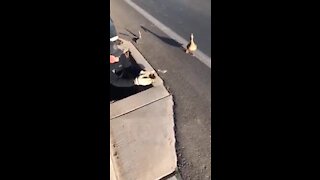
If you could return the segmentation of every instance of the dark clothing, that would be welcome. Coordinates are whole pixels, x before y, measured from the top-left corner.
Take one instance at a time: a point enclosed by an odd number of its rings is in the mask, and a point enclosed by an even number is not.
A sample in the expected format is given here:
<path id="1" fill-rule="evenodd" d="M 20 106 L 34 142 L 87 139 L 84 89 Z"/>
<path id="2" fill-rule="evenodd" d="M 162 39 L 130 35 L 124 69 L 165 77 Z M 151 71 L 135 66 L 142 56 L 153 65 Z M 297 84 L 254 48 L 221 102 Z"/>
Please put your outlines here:
<path id="1" fill-rule="evenodd" d="M 131 87 L 135 85 L 134 83 L 134 79 L 139 76 L 139 74 L 142 69 L 136 65 L 131 63 L 126 57 L 124 54 L 122 55 L 121 55 L 118 62 L 111 64 L 110 65 L 110 84 L 111 84 L 116 87 Z"/>
<path id="2" fill-rule="evenodd" d="M 118 39 L 117 32 L 113 23 L 110 17 L 110 56 L 111 54 L 117 57 L 119 57 L 122 53 L 123 52 L 119 49 L 118 49 L 117 45 Z"/>
<path id="3" fill-rule="evenodd" d="M 110 19 L 110 39 L 116 36 L 117 36 L 117 32 L 115 27 L 111 18 Z"/>

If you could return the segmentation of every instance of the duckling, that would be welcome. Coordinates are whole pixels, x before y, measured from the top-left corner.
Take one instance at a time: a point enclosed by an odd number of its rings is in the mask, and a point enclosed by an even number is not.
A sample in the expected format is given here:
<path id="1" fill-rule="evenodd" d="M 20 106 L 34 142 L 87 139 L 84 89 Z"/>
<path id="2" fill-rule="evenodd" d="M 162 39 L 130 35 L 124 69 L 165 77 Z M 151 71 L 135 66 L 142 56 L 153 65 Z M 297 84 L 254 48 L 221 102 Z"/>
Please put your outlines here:
<path id="1" fill-rule="evenodd" d="M 139 33 L 139 37 L 137 38 L 141 39 L 142 37 L 140 30 L 137 32 Z"/>
<path id="2" fill-rule="evenodd" d="M 140 30 L 138 32 L 139 34 L 137 38 L 137 36 L 133 38 L 133 41 L 136 43 L 138 43 L 138 39 L 139 41 L 142 37 Z"/>
<path id="3" fill-rule="evenodd" d="M 193 55 L 193 53 L 197 50 L 197 46 L 194 41 L 194 37 L 193 33 L 191 33 L 190 40 L 190 42 L 188 44 L 185 52 L 189 54 Z"/>

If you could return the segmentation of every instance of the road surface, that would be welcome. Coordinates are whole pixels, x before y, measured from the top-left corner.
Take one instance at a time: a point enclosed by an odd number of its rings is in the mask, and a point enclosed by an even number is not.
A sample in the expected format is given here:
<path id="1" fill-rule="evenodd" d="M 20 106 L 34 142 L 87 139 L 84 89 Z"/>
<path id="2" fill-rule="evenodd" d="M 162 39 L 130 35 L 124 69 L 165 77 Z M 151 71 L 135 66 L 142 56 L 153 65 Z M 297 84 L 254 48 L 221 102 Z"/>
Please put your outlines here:
<path id="1" fill-rule="evenodd" d="M 141 30 L 142 35 L 142 39 L 134 44 L 155 70 L 159 70 L 159 74 L 164 81 L 166 87 L 173 96 L 175 105 L 174 109 L 175 113 L 175 127 L 177 144 L 176 145 L 178 160 L 178 167 L 183 180 L 196 180 L 211 179 L 211 69 L 194 57 L 187 55 L 177 42 L 172 39 L 123 0 L 110 0 L 111 16 L 117 28 L 120 37 L 130 41 Z M 142 8 L 146 8 L 151 15 L 180 35 L 187 39 L 190 31 L 197 34 L 196 39 L 201 50 L 208 55 L 210 55 L 210 40 L 211 36 L 208 28 L 201 28 L 210 24 L 210 20 L 198 20 L 210 15 L 210 7 L 207 0 L 197 0 L 197 6 L 190 5 L 196 3 L 190 0 L 162 1 L 145 1 L 133 0 Z M 163 13 L 155 14 L 155 7 L 159 7 Z M 172 26 L 172 21 L 181 22 L 177 27 Z M 188 11 L 194 14 L 185 15 Z M 172 8 L 174 2 L 177 9 Z M 197 17 L 192 20 L 191 16 Z M 179 13 L 172 11 L 178 11 L 182 9 Z"/>
<path id="2" fill-rule="evenodd" d="M 194 33 L 199 49 L 211 58 L 211 0 L 147 0 L 130 0 L 142 8 L 154 17 L 155 17 L 161 22 L 179 34 L 179 35 L 188 40 L 190 36 L 190 33 Z"/>

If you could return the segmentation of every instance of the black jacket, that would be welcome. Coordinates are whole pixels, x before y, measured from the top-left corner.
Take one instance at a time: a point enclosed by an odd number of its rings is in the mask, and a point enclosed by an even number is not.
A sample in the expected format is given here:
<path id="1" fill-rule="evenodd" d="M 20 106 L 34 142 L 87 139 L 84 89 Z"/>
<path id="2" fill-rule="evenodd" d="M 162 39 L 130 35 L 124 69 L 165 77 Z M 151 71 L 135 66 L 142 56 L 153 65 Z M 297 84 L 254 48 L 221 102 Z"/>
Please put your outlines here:
<path id="1" fill-rule="evenodd" d="M 110 39 L 116 36 L 117 36 L 117 32 L 115 27 L 111 18 L 110 19 Z"/>
<path id="2" fill-rule="evenodd" d="M 117 87 L 131 87 L 135 85 L 134 83 L 134 79 L 139 76 L 139 74 L 141 70 L 142 69 L 133 64 L 126 58 L 124 54 L 120 56 L 119 62 L 111 64 L 110 65 L 110 84 Z"/>

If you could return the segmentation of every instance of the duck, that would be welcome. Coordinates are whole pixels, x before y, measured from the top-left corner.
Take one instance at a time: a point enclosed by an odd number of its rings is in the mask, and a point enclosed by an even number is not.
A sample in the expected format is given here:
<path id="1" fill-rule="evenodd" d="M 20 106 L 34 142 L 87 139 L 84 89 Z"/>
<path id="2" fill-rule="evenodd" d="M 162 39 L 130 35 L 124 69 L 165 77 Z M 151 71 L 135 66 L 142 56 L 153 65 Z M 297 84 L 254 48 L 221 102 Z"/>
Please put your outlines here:
<path id="1" fill-rule="evenodd" d="M 192 54 L 197 50 L 197 46 L 194 41 L 194 37 L 193 33 L 191 33 L 190 38 L 190 42 L 188 44 L 185 52 L 188 54 L 194 55 Z"/>

